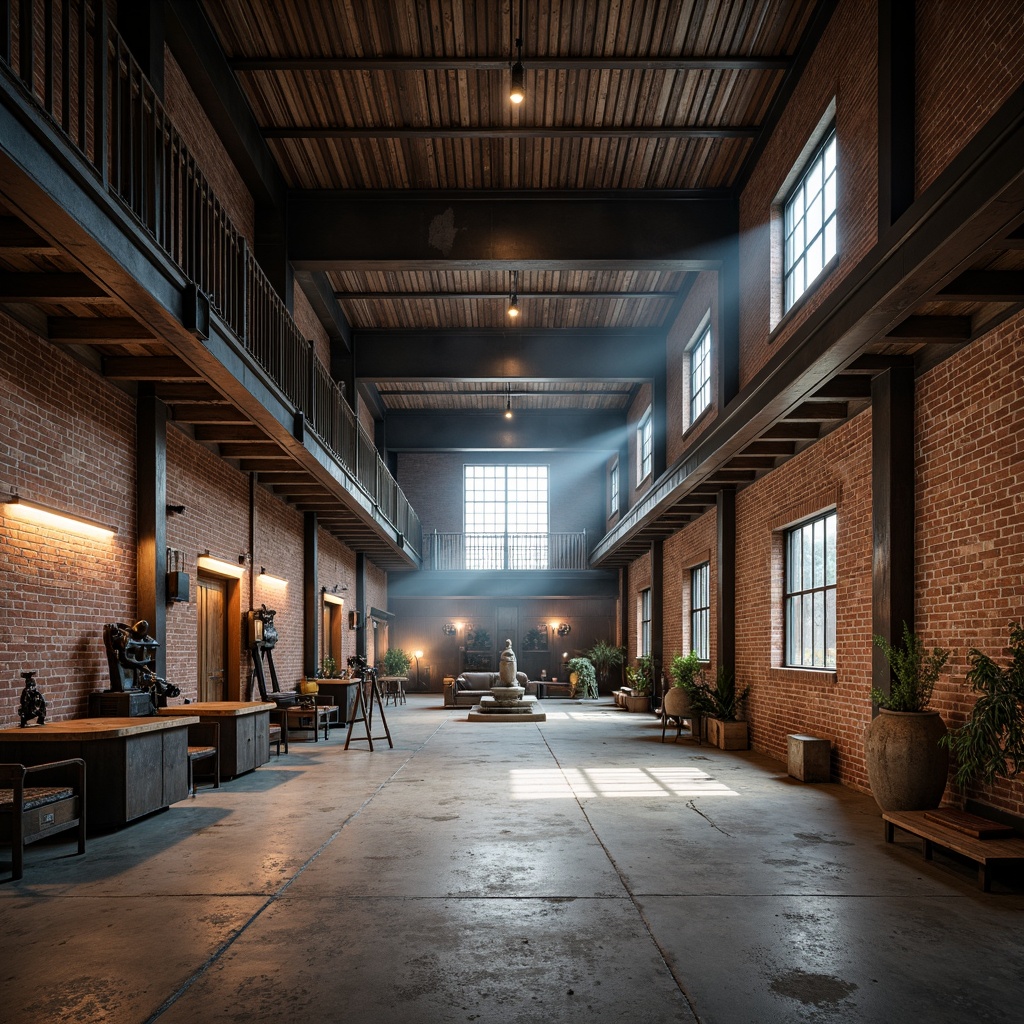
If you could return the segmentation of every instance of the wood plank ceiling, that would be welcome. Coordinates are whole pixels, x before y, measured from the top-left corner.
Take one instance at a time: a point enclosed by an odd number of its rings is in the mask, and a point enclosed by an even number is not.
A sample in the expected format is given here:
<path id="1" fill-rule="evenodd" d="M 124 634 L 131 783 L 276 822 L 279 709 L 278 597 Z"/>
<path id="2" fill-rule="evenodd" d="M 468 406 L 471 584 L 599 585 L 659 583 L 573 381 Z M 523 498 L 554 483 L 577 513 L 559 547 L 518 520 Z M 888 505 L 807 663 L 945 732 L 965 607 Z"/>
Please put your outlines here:
<path id="1" fill-rule="evenodd" d="M 560 0 L 463 4 L 409 0 L 310 0 L 301 4 L 249 0 L 242 17 L 236 0 L 202 0 L 204 8 L 289 189 L 386 193 L 613 193 L 729 194 L 740 179 L 817 7 L 817 0 Z M 327 282 L 352 330 L 508 330 L 512 271 L 410 267 L 396 270 L 329 270 Z M 674 318 L 692 275 L 676 270 L 639 270 L 625 266 L 594 270 L 521 269 L 517 280 L 518 329 L 666 330 Z M 506 389 L 505 380 L 464 386 L 448 381 L 440 389 L 418 380 L 378 387 L 382 409 L 478 410 L 491 407 L 481 396 Z M 574 383 L 571 388 L 516 381 L 538 407 L 622 409 L 635 382 Z M 508 99 L 520 19 L 526 100 L 516 107 Z"/>

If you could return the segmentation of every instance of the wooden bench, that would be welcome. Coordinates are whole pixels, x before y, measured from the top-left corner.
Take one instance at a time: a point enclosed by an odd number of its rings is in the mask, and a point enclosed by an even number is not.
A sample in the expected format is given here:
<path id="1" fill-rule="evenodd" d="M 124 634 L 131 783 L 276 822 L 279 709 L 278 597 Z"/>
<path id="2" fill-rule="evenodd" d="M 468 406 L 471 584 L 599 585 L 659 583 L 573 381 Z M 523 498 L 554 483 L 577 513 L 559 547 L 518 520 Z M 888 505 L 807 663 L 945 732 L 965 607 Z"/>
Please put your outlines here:
<path id="1" fill-rule="evenodd" d="M 924 859 L 931 860 L 934 845 L 953 851 L 978 864 L 978 886 L 985 892 L 990 891 L 992 865 L 1024 861 L 1024 838 L 1018 837 L 1011 828 L 978 816 L 956 811 L 940 810 L 936 811 L 918 811 L 884 812 L 885 842 L 894 843 L 894 831 L 897 827 L 922 839 Z"/>

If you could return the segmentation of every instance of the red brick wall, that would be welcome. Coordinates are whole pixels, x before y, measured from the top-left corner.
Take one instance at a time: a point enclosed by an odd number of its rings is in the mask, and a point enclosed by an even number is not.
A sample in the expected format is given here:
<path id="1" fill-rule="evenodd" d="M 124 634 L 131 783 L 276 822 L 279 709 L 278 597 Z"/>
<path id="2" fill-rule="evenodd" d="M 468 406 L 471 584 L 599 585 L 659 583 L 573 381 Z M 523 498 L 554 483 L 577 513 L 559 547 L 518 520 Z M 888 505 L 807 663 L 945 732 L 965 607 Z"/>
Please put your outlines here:
<path id="1" fill-rule="evenodd" d="M 315 313 L 305 293 L 301 287 L 295 286 L 294 291 L 293 319 L 305 338 L 313 341 L 316 355 L 322 365 L 329 371 L 331 364 L 330 340 L 325 329 Z"/>
<path id="2" fill-rule="evenodd" d="M 916 52 L 917 68 L 916 144 L 917 148 L 917 193 L 927 187 L 1024 80 L 1024 11 L 1017 0 L 921 0 L 916 5 L 918 40 Z"/>
<path id="3" fill-rule="evenodd" d="M 718 274 L 706 271 L 698 276 L 667 336 L 667 455 L 667 464 L 671 466 L 695 438 L 706 432 L 717 416 L 717 347 L 720 343 L 717 300 Z M 699 416 L 696 424 L 691 425 L 689 419 L 690 398 L 689 357 L 686 347 L 710 310 L 711 316 L 712 342 L 712 405 Z"/>
<path id="4" fill-rule="evenodd" d="M 779 129 L 774 133 L 740 199 L 740 262 L 742 283 L 740 305 L 740 386 L 747 384 L 792 332 L 840 283 L 877 240 L 877 20 L 875 4 L 859 0 L 844 0 L 838 7 L 787 106 Z M 781 314 L 781 266 L 773 249 L 771 231 L 772 207 L 833 97 L 836 101 L 839 188 L 838 229 L 839 265 L 817 281 L 774 332 L 772 328 Z M 777 281 L 773 268 L 773 258 L 778 265 Z"/>
<path id="5" fill-rule="evenodd" d="M 642 494 L 649 490 L 652 482 L 652 473 L 642 481 L 637 481 L 640 468 L 638 458 L 638 424 L 644 414 L 651 405 L 652 399 L 652 389 L 650 383 L 644 383 L 638 390 L 627 415 L 627 443 L 626 448 L 628 455 L 629 491 L 628 489 L 630 507 L 634 506 Z M 624 467 L 620 466 L 620 473 Z"/>
<path id="6" fill-rule="evenodd" d="M 736 609 L 736 675 L 739 686 L 752 686 L 748 714 L 752 747 L 785 761 L 787 733 L 807 733 L 827 737 L 833 742 L 833 768 L 843 782 L 856 788 L 866 789 L 862 734 L 871 717 L 870 690 L 871 648 L 871 415 L 866 412 L 737 495 Z M 831 507 L 837 508 L 837 669 L 835 673 L 783 668 L 782 588 L 782 528 Z"/>
<path id="7" fill-rule="evenodd" d="M 47 702 L 50 721 L 86 715 L 88 692 L 110 687 L 102 636 L 104 623 L 136 619 L 135 438 L 135 407 L 132 399 L 0 313 L 0 501 L 12 493 L 117 529 L 112 540 L 95 540 L 48 527 L 30 526 L 0 508 L 0 726 L 17 725 L 17 699 L 22 687 L 21 671 L 38 670 L 37 683 Z"/>
<path id="8" fill-rule="evenodd" d="M 627 635 L 624 641 L 626 652 L 625 666 L 635 666 L 638 649 L 638 623 L 639 596 L 641 591 L 651 586 L 651 558 L 649 552 L 628 565 L 628 590 L 626 596 L 627 605 L 625 612 Z"/>
<path id="9" fill-rule="evenodd" d="M 184 74 L 167 47 L 165 47 L 165 89 L 164 102 L 167 112 L 237 230 L 253 245 L 255 235 L 255 207 L 252 197 L 191 88 Z"/>
<path id="10" fill-rule="evenodd" d="M 710 562 L 710 590 L 711 610 L 709 631 L 710 659 L 713 665 L 717 658 L 717 626 L 714 612 L 717 592 L 717 514 L 712 509 L 666 540 L 663 547 L 663 651 L 666 675 L 675 655 L 687 653 L 693 648 L 690 627 L 690 570 L 706 561 Z"/>
<path id="11" fill-rule="evenodd" d="M 916 628 L 928 645 L 950 648 L 952 652 L 933 702 L 950 724 L 961 724 L 975 699 L 965 680 L 968 648 L 975 647 L 1003 663 L 1010 621 L 1024 618 L 1024 453 L 1020 444 L 1024 425 L 1024 317 L 1020 316 L 953 356 L 918 380 L 916 403 L 917 461 Z M 1024 815 L 1024 780 L 971 788 L 967 795 Z"/>

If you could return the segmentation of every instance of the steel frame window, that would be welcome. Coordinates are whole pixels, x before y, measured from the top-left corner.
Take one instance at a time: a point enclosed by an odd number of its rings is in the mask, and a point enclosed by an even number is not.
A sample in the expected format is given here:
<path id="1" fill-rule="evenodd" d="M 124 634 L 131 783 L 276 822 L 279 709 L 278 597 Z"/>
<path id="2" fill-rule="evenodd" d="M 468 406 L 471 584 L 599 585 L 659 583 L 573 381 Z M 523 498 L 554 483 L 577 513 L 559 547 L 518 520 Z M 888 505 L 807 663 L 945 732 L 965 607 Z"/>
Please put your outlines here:
<path id="1" fill-rule="evenodd" d="M 614 515 L 619 510 L 619 463 L 617 459 L 612 463 L 609 473 L 608 487 L 609 491 L 608 500 L 608 512 L 609 516 Z"/>
<path id="2" fill-rule="evenodd" d="M 691 647 L 701 661 L 710 661 L 709 634 L 710 608 L 710 562 L 705 562 L 691 569 L 691 602 L 690 611 Z"/>
<path id="3" fill-rule="evenodd" d="M 653 429 L 651 409 L 649 407 L 639 422 L 637 435 L 638 449 L 638 483 L 650 475 L 652 471 L 653 451 Z"/>
<path id="4" fill-rule="evenodd" d="M 639 615 L 638 656 L 641 657 L 650 653 L 651 649 L 651 591 L 649 587 L 640 591 L 639 600 Z"/>
<path id="5" fill-rule="evenodd" d="M 464 505 L 465 563 L 467 569 L 546 569 L 548 564 L 548 466 L 465 465 L 464 470 Z"/>
<path id="6" fill-rule="evenodd" d="M 785 626 L 786 646 L 785 663 L 790 667 L 836 669 L 836 591 L 837 587 L 836 542 L 837 514 L 832 510 L 785 531 Z"/>
<path id="7" fill-rule="evenodd" d="M 784 203 L 784 311 L 788 311 L 813 282 L 837 252 L 837 188 L 836 135 L 834 127 L 809 162 L 799 181 Z"/>
<path id="8" fill-rule="evenodd" d="M 689 422 L 693 423 L 698 417 L 711 403 L 711 326 L 709 322 L 689 350 L 690 398 Z"/>

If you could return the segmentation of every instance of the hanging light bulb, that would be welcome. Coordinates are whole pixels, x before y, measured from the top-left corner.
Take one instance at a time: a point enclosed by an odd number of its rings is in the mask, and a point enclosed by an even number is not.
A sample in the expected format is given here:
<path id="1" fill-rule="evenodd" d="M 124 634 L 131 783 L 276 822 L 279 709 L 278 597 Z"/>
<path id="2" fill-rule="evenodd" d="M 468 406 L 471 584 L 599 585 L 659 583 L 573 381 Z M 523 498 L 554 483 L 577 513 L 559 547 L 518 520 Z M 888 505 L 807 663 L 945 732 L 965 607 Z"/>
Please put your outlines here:
<path id="1" fill-rule="evenodd" d="M 504 415 L 506 420 L 510 420 L 513 418 L 513 414 L 511 406 L 511 402 L 510 385 L 507 385 L 506 409 Z"/>
<path id="2" fill-rule="evenodd" d="M 515 105 L 519 105 L 525 99 L 525 77 L 522 59 L 523 13 L 523 0 L 520 0 L 518 13 L 519 17 L 518 33 L 515 40 L 516 52 L 516 59 L 511 68 L 511 83 L 509 97 L 511 102 Z M 512 29 L 512 8 L 511 3 L 509 8 L 510 36 Z"/>
<path id="3" fill-rule="evenodd" d="M 512 285 L 510 293 L 509 305 L 507 312 L 509 317 L 514 319 L 519 316 L 518 301 L 518 271 L 512 271 Z"/>

